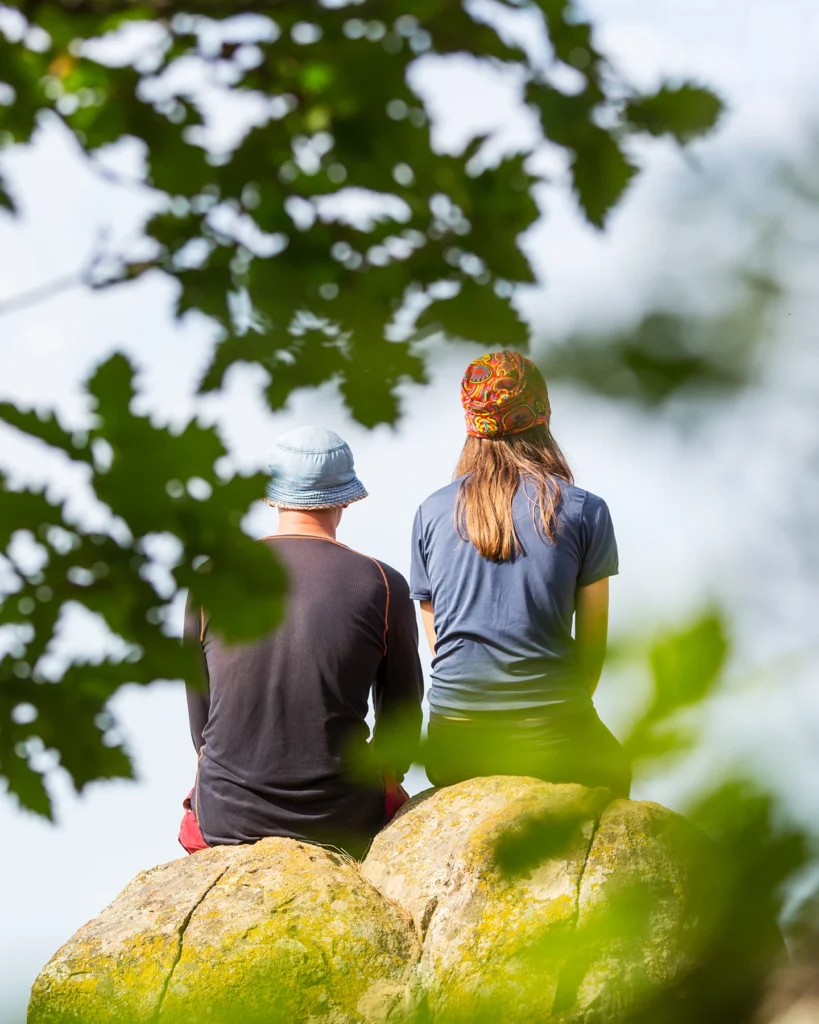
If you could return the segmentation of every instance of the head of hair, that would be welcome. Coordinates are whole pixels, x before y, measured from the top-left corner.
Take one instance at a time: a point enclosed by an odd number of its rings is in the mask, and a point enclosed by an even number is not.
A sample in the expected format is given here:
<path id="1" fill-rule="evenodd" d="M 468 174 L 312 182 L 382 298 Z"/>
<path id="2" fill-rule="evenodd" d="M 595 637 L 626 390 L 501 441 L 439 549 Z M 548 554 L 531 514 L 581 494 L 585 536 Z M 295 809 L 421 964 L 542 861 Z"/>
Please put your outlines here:
<path id="1" fill-rule="evenodd" d="M 563 453 L 552 435 L 548 424 L 540 424 L 519 433 L 492 437 L 467 437 L 455 473 L 455 479 L 463 477 L 458 493 L 455 514 L 459 535 L 473 544 L 483 557 L 495 562 L 508 561 L 524 552 L 514 525 L 513 500 L 519 487 L 526 487 L 534 520 L 549 540 L 554 541 L 561 481 L 572 483 L 573 476 Z"/>

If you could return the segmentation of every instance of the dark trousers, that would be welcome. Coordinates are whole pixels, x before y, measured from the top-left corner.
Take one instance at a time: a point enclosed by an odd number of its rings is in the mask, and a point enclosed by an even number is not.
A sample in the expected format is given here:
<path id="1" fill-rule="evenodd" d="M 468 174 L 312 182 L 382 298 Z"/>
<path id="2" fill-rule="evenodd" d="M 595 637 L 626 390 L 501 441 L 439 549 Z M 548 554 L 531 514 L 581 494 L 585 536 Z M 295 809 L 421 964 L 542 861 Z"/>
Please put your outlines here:
<path id="1" fill-rule="evenodd" d="M 191 790 L 183 802 L 184 811 L 178 835 L 178 841 L 189 855 L 209 848 L 208 844 L 204 839 L 197 819 L 193 809 L 194 790 Z M 387 823 L 391 821 L 398 811 L 410 798 L 404 788 L 391 777 L 386 777 L 385 782 L 385 801 L 384 808 Z"/>
<path id="2" fill-rule="evenodd" d="M 631 767 L 622 746 L 603 724 L 594 709 L 586 711 L 545 716 L 538 712 L 478 712 L 458 717 L 432 713 L 428 730 L 426 764 L 427 775 L 434 786 L 446 786 L 475 777 L 497 775 L 529 776 L 556 783 L 577 783 L 589 787 L 606 787 L 617 797 L 629 797 L 631 782 Z"/>

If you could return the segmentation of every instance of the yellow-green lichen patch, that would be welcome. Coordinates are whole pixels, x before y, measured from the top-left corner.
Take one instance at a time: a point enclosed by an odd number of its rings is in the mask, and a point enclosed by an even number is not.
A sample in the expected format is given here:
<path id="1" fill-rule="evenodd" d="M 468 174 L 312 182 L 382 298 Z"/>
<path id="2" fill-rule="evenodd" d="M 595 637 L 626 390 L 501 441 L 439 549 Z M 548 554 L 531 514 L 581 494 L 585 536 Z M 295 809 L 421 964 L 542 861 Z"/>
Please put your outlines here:
<path id="1" fill-rule="evenodd" d="M 697 879 L 712 847 L 690 823 L 660 806 L 615 800 L 605 791 L 553 785 L 525 778 L 475 779 L 427 796 L 379 835 L 364 865 L 365 874 L 412 913 L 424 937 L 419 973 L 433 1017 L 448 1021 L 502 1020 L 507 1024 L 614 1019 L 624 1006 L 633 1005 L 684 976 L 696 962 L 706 934 L 702 896 Z"/>
<path id="2" fill-rule="evenodd" d="M 181 955 L 163 1001 L 159 1021 L 178 1021 L 205 1016 L 209 1022 L 234 1021 L 295 1022 L 330 1014 L 349 1021 L 360 1020 L 358 1007 L 373 988 L 390 992 L 392 1001 L 409 991 L 410 972 L 419 955 L 418 941 L 408 915 L 385 899 L 361 875 L 355 862 L 323 849 L 282 839 L 269 839 L 247 848 L 213 888 L 186 929 Z"/>
<path id="3" fill-rule="evenodd" d="M 55 955 L 34 985 L 29 1024 L 180 1024 L 202 1019 L 211 1024 L 403 1024 L 418 999 L 423 999 L 437 1021 L 576 1024 L 589 1020 L 612 1019 L 696 967 L 708 929 L 708 892 L 697 881 L 714 875 L 701 866 L 714 855 L 710 843 L 685 820 L 656 805 L 613 801 L 606 791 L 553 785 L 525 778 L 477 779 L 418 798 L 377 838 L 363 867 L 334 852 L 285 839 L 267 839 L 253 846 L 213 849 L 139 875 L 114 902 Z"/>
<path id="4" fill-rule="evenodd" d="M 619 1006 L 638 1003 L 655 991 L 670 984 L 696 966 L 706 938 L 707 897 L 701 882 L 711 877 L 716 851 L 706 836 L 685 819 L 657 804 L 616 800 L 603 812 L 590 850 L 581 886 L 577 930 L 586 957 L 576 983 L 577 1008 L 585 1012 L 605 1013 L 614 995 Z"/>
<path id="5" fill-rule="evenodd" d="M 82 1024 L 115 1024 L 150 1020 L 157 1010 L 163 986 L 175 963 L 185 922 L 235 854 L 233 849 L 219 848 L 169 863 L 139 874 L 103 912 L 77 932 L 53 957 L 34 983 L 28 1014 L 29 1024 L 49 1024 L 53 1021 Z"/>
<path id="6" fill-rule="evenodd" d="M 497 776 L 472 780 L 447 788 L 423 793 L 413 799 L 390 825 L 377 836 L 362 867 L 363 872 L 386 896 L 397 901 L 411 914 L 422 934 L 440 901 L 458 885 L 458 871 L 471 871 L 474 864 L 495 867 L 498 840 L 516 830 L 531 814 L 560 812 L 567 815 L 575 812 L 578 821 L 594 818 L 611 797 L 605 790 L 592 791 L 576 785 L 555 785 L 524 777 Z"/>
<path id="7" fill-rule="evenodd" d="M 502 830 L 502 812 L 497 812 L 477 831 L 475 847 L 465 859 L 466 873 L 474 882 L 466 881 L 434 917 L 426 938 L 422 964 L 429 991 L 429 1003 L 435 1012 L 458 1015 L 479 1014 L 494 1006 L 502 1006 L 511 1019 L 546 1018 L 551 1011 L 563 962 L 563 938 L 572 931 L 578 910 L 577 892 L 594 826 L 594 819 L 580 822 L 561 847 L 560 855 L 549 857 L 534 868 L 514 877 L 499 870 L 492 855 Z M 518 800 L 511 819 L 524 819 L 537 809 L 530 799 Z M 534 962 L 536 948 L 546 951 Z"/>
<path id="8" fill-rule="evenodd" d="M 577 892 L 596 821 L 611 794 L 571 785 L 554 785 L 528 778 L 496 777 L 469 781 L 435 793 L 409 809 L 377 838 L 363 868 L 366 874 L 413 913 L 425 937 L 419 973 L 433 1014 L 465 1018 L 501 1005 L 509 1019 L 544 1019 L 550 1013 L 562 962 L 557 940 L 546 962 L 533 969 L 532 950 L 572 930 L 578 911 Z M 524 856 L 517 870 L 504 866 L 501 847 L 510 850 L 517 841 Z M 544 856 L 531 856 L 530 846 L 542 836 L 545 844 L 551 832 L 560 838 Z"/>

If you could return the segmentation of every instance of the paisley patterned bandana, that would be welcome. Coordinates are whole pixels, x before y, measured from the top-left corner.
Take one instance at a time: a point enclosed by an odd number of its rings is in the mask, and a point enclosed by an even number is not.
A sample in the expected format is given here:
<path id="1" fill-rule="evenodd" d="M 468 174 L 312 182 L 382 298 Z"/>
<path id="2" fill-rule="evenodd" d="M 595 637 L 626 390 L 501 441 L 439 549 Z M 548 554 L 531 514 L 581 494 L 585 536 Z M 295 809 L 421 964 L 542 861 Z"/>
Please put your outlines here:
<path id="1" fill-rule="evenodd" d="M 486 355 L 468 365 L 462 381 L 461 398 L 465 413 L 467 434 L 481 438 L 489 438 L 518 433 L 549 421 L 550 409 L 546 382 L 535 364 L 515 351 L 504 350 Z"/>

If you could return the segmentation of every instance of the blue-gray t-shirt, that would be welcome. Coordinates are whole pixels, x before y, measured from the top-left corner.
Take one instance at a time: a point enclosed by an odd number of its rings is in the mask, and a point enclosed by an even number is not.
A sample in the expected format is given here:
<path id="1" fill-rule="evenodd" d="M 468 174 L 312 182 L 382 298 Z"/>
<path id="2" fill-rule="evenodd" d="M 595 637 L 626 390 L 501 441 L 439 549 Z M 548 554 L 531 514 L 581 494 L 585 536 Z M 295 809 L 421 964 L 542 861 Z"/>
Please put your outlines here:
<path id="1" fill-rule="evenodd" d="M 437 641 L 429 699 L 431 709 L 439 713 L 544 708 L 550 713 L 582 711 L 592 706 L 589 689 L 575 674 L 572 628 L 577 588 L 618 573 L 618 552 L 609 510 L 602 498 L 562 481 L 554 543 L 534 521 L 538 513 L 525 484 L 519 487 L 513 503 L 513 517 L 523 553 L 506 562 L 493 562 L 481 556 L 472 543 L 461 538 L 455 525 L 455 508 L 460 479 L 431 495 L 417 511 L 413 528 L 410 583 L 411 598 L 432 603 Z"/>

